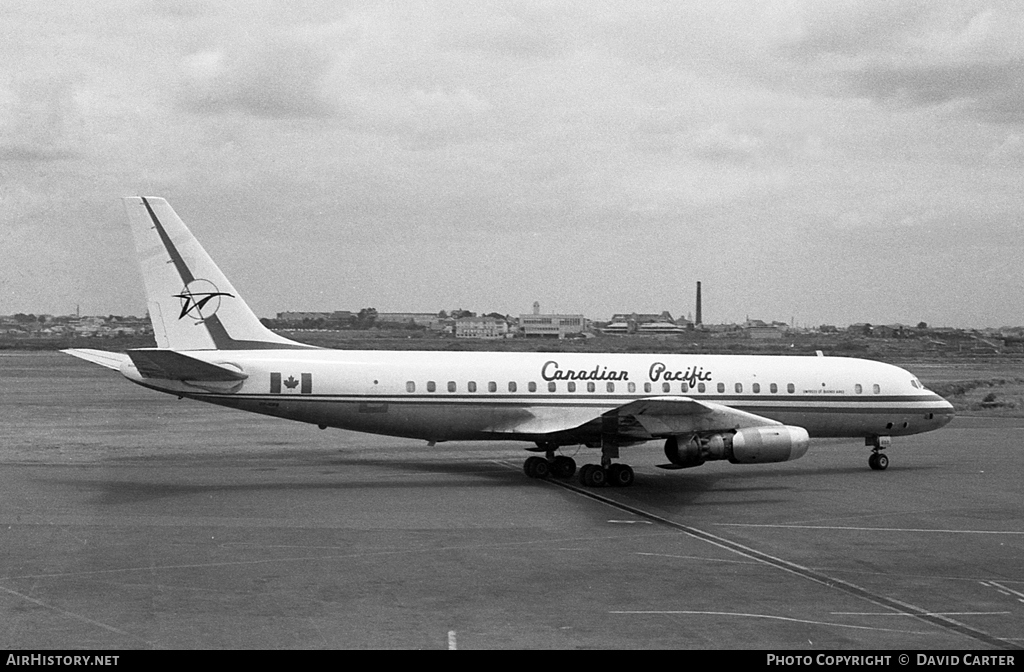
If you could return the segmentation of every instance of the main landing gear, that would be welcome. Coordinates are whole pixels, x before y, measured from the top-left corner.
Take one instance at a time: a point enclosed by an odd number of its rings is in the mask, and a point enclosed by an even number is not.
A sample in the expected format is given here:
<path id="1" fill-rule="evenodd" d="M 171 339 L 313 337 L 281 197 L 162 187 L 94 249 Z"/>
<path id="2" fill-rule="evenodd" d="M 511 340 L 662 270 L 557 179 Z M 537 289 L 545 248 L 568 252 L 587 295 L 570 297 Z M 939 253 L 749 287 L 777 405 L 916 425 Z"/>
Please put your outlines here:
<path id="1" fill-rule="evenodd" d="M 576 462 L 571 458 L 562 455 L 549 458 L 534 456 L 527 458 L 524 464 L 524 471 L 530 478 L 546 478 L 550 476 L 565 479 L 571 478 L 576 472 Z"/>
<path id="2" fill-rule="evenodd" d="M 872 453 L 869 458 L 868 462 L 871 469 L 880 471 L 884 470 L 888 467 L 889 461 L 887 456 L 880 452 L 891 445 L 891 437 L 887 436 L 879 436 L 875 437 L 866 437 L 865 442 L 866 445 L 872 446 Z"/>
<path id="3" fill-rule="evenodd" d="M 606 467 L 594 464 L 588 464 L 583 466 L 580 471 L 580 484 L 589 487 L 595 487 L 605 485 L 620 487 L 627 487 L 633 484 L 635 477 L 633 469 L 628 465 L 617 462 Z"/>
<path id="4" fill-rule="evenodd" d="M 620 487 L 627 487 L 633 484 L 635 477 L 634 471 L 629 465 L 611 462 L 612 457 L 618 457 L 617 447 L 610 445 L 604 445 L 601 465 L 587 463 L 579 470 L 579 480 L 582 485 L 589 487 L 597 487 L 606 485 Z M 554 452 L 558 447 L 554 445 L 538 443 L 538 447 L 545 451 L 545 457 L 535 456 L 527 458 L 524 464 L 524 471 L 530 478 L 543 478 L 552 477 L 564 479 L 571 478 L 576 472 L 576 464 L 573 459 L 562 455 L 555 456 Z"/>

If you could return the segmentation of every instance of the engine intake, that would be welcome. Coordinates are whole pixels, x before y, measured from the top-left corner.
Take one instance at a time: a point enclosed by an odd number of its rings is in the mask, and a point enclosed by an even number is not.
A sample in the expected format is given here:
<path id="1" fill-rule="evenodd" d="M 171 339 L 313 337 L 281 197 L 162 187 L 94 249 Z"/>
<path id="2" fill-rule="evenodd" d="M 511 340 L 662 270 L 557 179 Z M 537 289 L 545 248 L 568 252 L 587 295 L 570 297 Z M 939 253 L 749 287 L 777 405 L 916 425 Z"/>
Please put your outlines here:
<path id="1" fill-rule="evenodd" d="M 669 461 L 681 467 L 696 467 L 707 461 L 726 459 L 735 464 L 782 462 L 799 458 L 806 453 L 809 443 L 809 432 L 799 426 L 775 426 L 743 428 L 733 432 L 702 435 L 695 434 L 689 437 L 674 436 L 667 439 L 664 450 Z"/>

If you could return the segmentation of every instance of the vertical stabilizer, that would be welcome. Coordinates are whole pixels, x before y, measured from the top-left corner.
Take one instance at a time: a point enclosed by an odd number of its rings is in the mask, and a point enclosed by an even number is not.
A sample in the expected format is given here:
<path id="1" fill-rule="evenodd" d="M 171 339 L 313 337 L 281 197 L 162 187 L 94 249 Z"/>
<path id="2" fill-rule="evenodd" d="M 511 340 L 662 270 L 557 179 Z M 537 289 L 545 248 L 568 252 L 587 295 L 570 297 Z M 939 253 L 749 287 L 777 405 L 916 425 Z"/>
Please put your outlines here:
<path id="1" fill-rule="evenodd" d="M 128 197 L 124 202 L 135 240 L 147 294 L 149 311 L 158 347 L 178 350 L 224 350 L 308 347 L 277 335 L 265 328 L 164 198 Z"/>

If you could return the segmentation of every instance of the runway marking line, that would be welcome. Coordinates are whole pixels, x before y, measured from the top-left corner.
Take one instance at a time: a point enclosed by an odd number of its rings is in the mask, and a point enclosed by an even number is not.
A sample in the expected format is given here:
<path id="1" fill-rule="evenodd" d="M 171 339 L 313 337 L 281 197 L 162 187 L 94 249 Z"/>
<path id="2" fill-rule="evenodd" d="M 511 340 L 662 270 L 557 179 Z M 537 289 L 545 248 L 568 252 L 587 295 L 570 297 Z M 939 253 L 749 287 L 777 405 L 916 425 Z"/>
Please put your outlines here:
<path id="1" fill-rule="evenodd" d="M 651 520 L 728 551 L 751 559 L 765 565 L 779 569 L 827 587 L 837 589 L 893 611 L 913 616 L 931 625 L 960 634 L 986 644 L 1002 648 L 1023 648 L 1006 640 L 975 629 L 950 617 L 931 612 L 915 605 L 897 599 L 876 594 L 863 587 L 718 536 L 704 530 L 679 523 L 636 507 L 620 502 L 591 490 L 562 480 L 546 479 L 541 482 L 565 489 L 624 512 Z M 771 525 L 763 525 L 762 527 L 778 527 Z"/>
<path id="2" fill-rule="evenodd" d="M 767 614 L 760 614 L 737 612 L 674 610 L 621 610 L 608 612 L 612 614 L 631 615 L 694 615 L 717 616 L 727 616 L 747 618 L 756 618 L 843 628 L 877 631 L 904 634 L 927 635 L 934 634 L 930 632 L 924 632 L 900 630 L 820 621 L 779 616 Z"/>
<path id="3" fill-rule="evenodd" d="M 144 640 L 133 634 L 101 622 L 73 612 L 46 603 L 6 587 L 0 585 L 0 590 L 21 599 L 61 614 L 67 617 L 87 623 L 120 635 L 128 637 L 135 640 L 141 641 L 151 647 L 154 645 L 151 642 Z"/>
<path id="4" fill-rule="evenodd" d="M 848 615 L 859 616 L 882 617 L 889 617 L 896 616 L 900 617 L 915 616 L 914 614 L 905 613 L 883 612 L 829 612 L 833 615 Z M 974 616 L 997 615 L 1008 615 L 1014 612 L 1006 611 L 998 611 L 996 612 L 928 612 L 932 615 L 955 616 Z"/>
<path id="5" fill-rule="evenodd" d="M 716 525 L 724 527 L 740 527 L 790 529 L 829 530 L 842 531 L 859 531 L 916 533 L 972 534 L 1005 535 L 1024 535 L 1024 531 L 973 530 L 936 529 L 920 528 L 888 528 L 841 526 L 822 526 L 791 524 L 765 524 L 743 523 L 717 523 Z"/>
<path id="6" fill-rule="evenodd" d="M 697 560 L 704 562 L 715 562 L 752 565 L 760 564 L 754 561 L 749 561 L 726 559 L 714 558 L 699 556 L 686 556 L 646 552 L 637 552 L 636 555 L 656 557 L 664 557 L 676 559 Z"/>
<path id="7" fill-rule="evenodd" d="M 1014 590 L 1006 586 L 994 581 L 989 581 L 988 583 L 993 586 L 1015 596 L 1020 599 L 1024 597 L 1024 593 Z"/>
<path id="8" fill-rule="evenodd" d="M 0 576 L 0 582 L 16 580 L 33 579 L 62 578 L 161 570 L 197 569 L 268 564 L 316 561 L 329 562 L 379 556 L 424 553 L 433 553 L 471 549 L 502 548 L 539 544 L 562 543 L 569 541 L 621 540 L 635 536 L 645 538 L 663 533 L 645 532 L 641 534 L 610 535 L 599 537 L 566 537 L 547 539 L 497 543 L 475 544 L 459 546 L 432 547 L 384 550 L 316 556 L 316 555 L 198 563 L 134 566 L 86 571 Z M 585 550 L 569 548 L 564 550 Z"/>

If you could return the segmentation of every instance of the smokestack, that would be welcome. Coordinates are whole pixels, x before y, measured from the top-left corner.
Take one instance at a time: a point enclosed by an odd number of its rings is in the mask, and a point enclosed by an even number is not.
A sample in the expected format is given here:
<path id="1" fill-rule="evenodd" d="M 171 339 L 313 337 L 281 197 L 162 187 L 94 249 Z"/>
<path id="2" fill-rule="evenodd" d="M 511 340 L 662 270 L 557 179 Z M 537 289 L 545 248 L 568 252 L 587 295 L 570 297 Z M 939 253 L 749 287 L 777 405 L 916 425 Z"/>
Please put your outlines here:
<path id="1" fill-rule="evenodd" d="M 695 325 L 697 326 L 702 325 L 701 282 L 697 280 L 696 295 L 696 316 Z"/>

